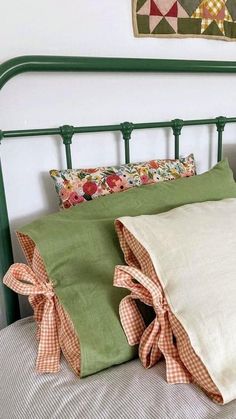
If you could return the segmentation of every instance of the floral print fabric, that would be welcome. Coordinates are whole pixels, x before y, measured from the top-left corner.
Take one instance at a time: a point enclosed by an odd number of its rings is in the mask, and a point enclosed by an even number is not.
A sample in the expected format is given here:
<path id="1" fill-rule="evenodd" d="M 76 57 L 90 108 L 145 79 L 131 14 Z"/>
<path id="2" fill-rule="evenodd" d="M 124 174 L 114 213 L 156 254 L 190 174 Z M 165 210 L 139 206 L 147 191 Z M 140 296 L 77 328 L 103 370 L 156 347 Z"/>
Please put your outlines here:
<path id="1" fill-rule="evenodd" d="M 174 160 L 167 159 L 157 160 L 153 160 L 146 162 L 132 163 L 119 166 L 101 167 L 90 169 L 81 169 L 51 170 L 50 174 L 55 183 L 55 187 L 59 197 L 60 203 L 60 208 L 65 209 L 69 208 L 82 202 L 92 200 L 98 197 L 113 193 L 124 191 L 136 186 L 160 182 L 161 181 L 173 180 L 178 178 L 192 176 L 196 174 L 196 170 L 194 157 L 191 153 L 188 157 Z"/>

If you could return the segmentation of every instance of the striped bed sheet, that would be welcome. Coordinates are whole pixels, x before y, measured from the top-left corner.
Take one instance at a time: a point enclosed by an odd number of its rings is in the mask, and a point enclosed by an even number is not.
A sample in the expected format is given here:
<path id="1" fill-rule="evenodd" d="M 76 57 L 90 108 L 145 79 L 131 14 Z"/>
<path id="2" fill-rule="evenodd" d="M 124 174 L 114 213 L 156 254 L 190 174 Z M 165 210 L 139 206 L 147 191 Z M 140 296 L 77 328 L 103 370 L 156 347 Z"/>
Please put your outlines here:
<path id="1" fill-rule="evenodd" d="M 165 376 L 165 365 L 162 361 L 148 371 L 144 369 L 138 359 L 80 380 L 74 374 L 62 358 L 61 371 L 56 374 L 46 374 L 40 375 L 35 372 L 35 362 L 37 351 L 37 343 L 35 339 L 35 324 L 32 318 L 26 318 L 19 321 L 0 332 L 0 419 L 23 419 L 27 418 L 44 419 L 146 419 L 236 419 L 236 401 L 221 406 L 214 403 L 198 388 L 192 384 L 181 384 L 171 385 L 166 383 Z"/>

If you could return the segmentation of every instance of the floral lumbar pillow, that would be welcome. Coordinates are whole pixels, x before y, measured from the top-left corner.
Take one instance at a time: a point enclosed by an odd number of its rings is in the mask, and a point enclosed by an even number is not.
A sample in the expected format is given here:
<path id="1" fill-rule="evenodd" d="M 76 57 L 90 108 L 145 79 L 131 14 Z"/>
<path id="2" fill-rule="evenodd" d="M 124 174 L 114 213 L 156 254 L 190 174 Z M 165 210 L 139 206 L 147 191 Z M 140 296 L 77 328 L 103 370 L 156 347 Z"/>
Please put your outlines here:
<path id="1" fill-rule="evenodd" d="M 135 186 L 139 186 L 145 184 L 156 183 L 162 181 L 173 180 L 182 177 L 194 176 L 196 173 L 195 161 L 192 153 L 188 157 L 174 160 L 166 159 L 135 163 L 126 164 L 119 166 L 101 167 L 89 169 L 78 169 L 56 170 L 51 170 L 50 174 L 55 183 L 56 192 L 58 193 L 61 208 L 66 209 L 85 201 L 89 201 L 101 196 L 112 193 L 124 191 Z"/>

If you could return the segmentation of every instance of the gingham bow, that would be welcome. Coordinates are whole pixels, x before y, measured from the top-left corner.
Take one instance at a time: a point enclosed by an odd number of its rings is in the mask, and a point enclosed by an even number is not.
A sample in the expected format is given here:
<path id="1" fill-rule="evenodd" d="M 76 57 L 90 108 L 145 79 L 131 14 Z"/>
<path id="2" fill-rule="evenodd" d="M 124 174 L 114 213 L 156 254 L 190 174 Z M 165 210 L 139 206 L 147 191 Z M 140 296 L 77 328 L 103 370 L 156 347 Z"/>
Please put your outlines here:
<path id="1" fill-rule="evenodd" d="M 58 299 L 54 292 L 52 284 L 46 281 L 42 278 L 38 278 L 30 267 L 21 263 L 16 263 L 10 267 L 3 280 L 4 284 L 16 292 L 23 295 L 28 295 L 30 303 L 34 310 L 35 318 L 38 327 L 37 336 L 39 343 L 36 365 L 37 371 L 42 373 L 46 373 L 58 372 L 60 368 L 60 346 L 58 332 L 58 325 L 60 324 L 59 311 L 59 304 Z"/>
<path id="2" fill-rule="evenodd" d="M 190 376 L 179 357 L 177 349 L 173 341 L 173 335 L 168 316 L 168 307 L 161 292 L 153 281 L 145 275 L 139 270 L 133 267 L 119 265 L 115 267 L 114 286 L 130 289 L 131 294 L 125 297 L 120 303 L 119 312 L 122 325 L 130 345 L 134 345 L 139 344 L 139 356 L 145 368 L 149 368 L 155 364 L 163 353 L 166 363 L 166 373 L 168 383 L 190 383 Z M 155 318 L 147 328 L 135 302 L 138 299 L 149 306 L 152 306 L 156 314 Z M 133 282 L 134 278 L 137 282 Z"/>

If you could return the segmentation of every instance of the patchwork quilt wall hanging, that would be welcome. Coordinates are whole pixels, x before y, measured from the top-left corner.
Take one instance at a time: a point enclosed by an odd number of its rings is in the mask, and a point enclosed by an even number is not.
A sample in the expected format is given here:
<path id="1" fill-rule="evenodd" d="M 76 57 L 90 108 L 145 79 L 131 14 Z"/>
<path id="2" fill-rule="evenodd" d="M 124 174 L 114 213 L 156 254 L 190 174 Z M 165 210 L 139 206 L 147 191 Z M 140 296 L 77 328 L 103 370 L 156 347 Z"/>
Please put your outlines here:
<path id="1" fill-rule="evenodd" d="M 133 4 L 133 23 L 135 36 L 142 37 L 200 37 L 212 39 L 218 39 L 236 41 L 236 0 L 181 0 L 177 1 L 173 0 L 132 0 Z"/>

